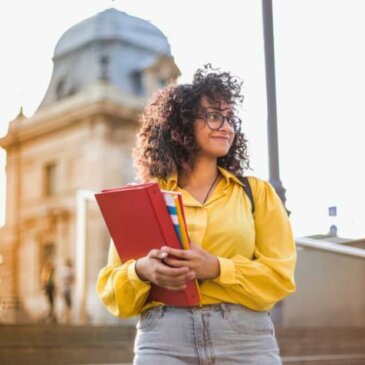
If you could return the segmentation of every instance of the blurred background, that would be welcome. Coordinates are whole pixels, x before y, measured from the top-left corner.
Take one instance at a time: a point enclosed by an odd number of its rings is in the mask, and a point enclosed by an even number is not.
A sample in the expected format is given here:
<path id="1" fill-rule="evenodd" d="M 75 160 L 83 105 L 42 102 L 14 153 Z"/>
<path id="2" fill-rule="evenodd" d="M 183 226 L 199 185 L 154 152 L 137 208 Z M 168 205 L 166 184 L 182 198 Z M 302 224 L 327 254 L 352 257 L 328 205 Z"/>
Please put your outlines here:
<path id="1" fill-rule="evenodd" d="M 270 167 L 270 123 L 277 120 L 278 163 L 276 169 L 283 187 L 298 247 L 297 293 L 277 305 L 273 313 L 285 362 L 332 364 L 365 364 L 365 299 L 363 287 L 365 249 L 363 215 L 365 175 L 360 165 L 364 149 L 362 125 L 365 115 L 362 98 L 365 81 L 364 23 L 365 3 L 361 0 L 276 0 L 272 5 L 274 59 L 270 61 L 276 77 L 276 114 L 268 110 L 267 79 L 263 7 L 272 1 L 200 1 L 168 2 L 160 0 L 84 0 L 55 2 L 22 0 L 0 4 L 0 42 L 2 49 L 0 73 L 0 296 L 0 329 L 3 363 L 38 364 L 45 351 L 51 364 L 130 362 L 135 319 L 123 321 L 112 318 L 99 303 L 95 293 L 95 277 L 106 261 L 109 237 L 92 195 L 102 188 L 118 186 L 135 180 L 131 156 L 139 113 L 153 92 L 171 82 L 190 82 L 195 70 L 207 63 L 242 78 L 245 99 L 239 112 L 248 139 L 252 170 L 246 172 L 271 181 Z M 43 352 L 33 343 L 32 358 L 17 350 L 32 339 L 43 346 Z M 63 359 L 55 355 L 60 348 L 71 348 L 78 343 L 84 350 L 74 349 Z M 94 342 L 63 341 L 73 335 L 78 339 L 92 338 Z"/>

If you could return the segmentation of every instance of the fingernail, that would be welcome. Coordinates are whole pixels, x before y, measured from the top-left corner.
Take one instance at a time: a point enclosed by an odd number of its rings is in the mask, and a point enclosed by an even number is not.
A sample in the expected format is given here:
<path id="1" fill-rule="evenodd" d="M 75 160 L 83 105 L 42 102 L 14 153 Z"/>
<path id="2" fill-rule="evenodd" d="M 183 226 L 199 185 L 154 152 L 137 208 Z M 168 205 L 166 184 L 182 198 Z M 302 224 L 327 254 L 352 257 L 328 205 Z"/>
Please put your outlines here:
<path id="1" fill-rule="evenodd" d="M 165 258 L 169 255 L 165 252 L 162 252 L 161 255 L 162 258 Z"/>

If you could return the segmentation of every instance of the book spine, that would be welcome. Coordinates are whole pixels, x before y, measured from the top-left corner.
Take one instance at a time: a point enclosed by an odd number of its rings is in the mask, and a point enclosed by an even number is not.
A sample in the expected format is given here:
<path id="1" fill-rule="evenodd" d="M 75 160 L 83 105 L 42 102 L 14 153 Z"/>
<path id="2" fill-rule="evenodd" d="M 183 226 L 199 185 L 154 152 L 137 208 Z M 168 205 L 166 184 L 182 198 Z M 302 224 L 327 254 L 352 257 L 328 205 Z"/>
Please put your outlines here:
<path id="1" fill-rule="evenodd" d="M 163 196 L 167 207 L 169 212 L 170 217 L 172 221 L 174 228 L 177 234 L 182 248 L 184 249 L 182 238 L 182 234 L 179 222 L 176 206 L 175 199 L 176 201 L 176 196 L 170 192 L 166 191 L 162 191 Z"/>
<path id="2" fill-rule="evenodd" d="M 181 232 L 181 239 L 182 245 L 184 249 L 189 250 L 190 248 L 190 244 L 188 236 L 184 218 L 182 214 L 180 203 L 179 199 L 176 197 L 175 201 L 177 214 L 177 218 L 179 223 L 179 225 Z"/>

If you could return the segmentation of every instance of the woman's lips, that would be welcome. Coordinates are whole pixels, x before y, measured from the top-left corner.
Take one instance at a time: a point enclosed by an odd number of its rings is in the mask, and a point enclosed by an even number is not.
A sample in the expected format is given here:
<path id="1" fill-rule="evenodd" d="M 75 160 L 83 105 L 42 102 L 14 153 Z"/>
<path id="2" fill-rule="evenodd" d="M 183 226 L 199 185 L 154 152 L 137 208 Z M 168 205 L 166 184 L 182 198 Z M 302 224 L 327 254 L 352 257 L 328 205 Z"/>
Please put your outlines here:
<path id="1" fill-rule="evenodd" d="M 221 140 L 229 141 L 229 138 L 227 137 L 220 136 L 211 137 L 214 139 Z"/>

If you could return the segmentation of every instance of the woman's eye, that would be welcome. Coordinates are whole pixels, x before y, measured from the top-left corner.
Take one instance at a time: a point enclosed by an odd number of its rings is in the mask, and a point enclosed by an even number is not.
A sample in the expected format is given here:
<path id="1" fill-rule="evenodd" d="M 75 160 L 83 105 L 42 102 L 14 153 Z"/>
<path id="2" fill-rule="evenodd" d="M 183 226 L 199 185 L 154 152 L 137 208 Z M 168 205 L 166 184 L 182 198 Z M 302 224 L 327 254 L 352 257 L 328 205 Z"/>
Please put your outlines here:
<path id="1" fill-rule="evenodd" d="M 208 116 L 208 120 L 211 121 L 220 121 L 220 115 L 216 113 L 209 113 Z"/>

